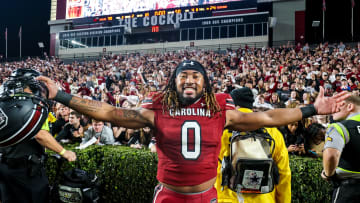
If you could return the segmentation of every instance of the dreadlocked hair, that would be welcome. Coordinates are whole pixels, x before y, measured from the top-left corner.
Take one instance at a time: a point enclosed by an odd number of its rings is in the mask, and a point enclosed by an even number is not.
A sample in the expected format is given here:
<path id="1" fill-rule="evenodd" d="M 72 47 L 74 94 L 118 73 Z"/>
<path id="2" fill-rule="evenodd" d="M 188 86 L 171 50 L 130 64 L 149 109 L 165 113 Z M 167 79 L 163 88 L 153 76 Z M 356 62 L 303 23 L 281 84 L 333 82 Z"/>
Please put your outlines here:
<path id="1" fill-rule="evenodd" d="M 164 89 L 161 94 L 162 96 L 163 112 L 164 114 L 165 109 L 169 111 L 172 110 L 180 110 L 181 105 L 179 101 L 176 89 L 176 69 L 175 69 L 172 74 L 170 78 L 168 83 Z M 203 75 L 204 79 L 205 87 L 204 96 L 206 105 L 206 109 L 210 110 L 211 111 L 213 115 L 218 112 L 222 112 L 221 111 L 220 107 L 216 99 L 215 95 L 212 91 L 212 87 L 210 83 L 209 79 L 206 74 Z M 160 97 L 155 98 L 159 100 Z"/>

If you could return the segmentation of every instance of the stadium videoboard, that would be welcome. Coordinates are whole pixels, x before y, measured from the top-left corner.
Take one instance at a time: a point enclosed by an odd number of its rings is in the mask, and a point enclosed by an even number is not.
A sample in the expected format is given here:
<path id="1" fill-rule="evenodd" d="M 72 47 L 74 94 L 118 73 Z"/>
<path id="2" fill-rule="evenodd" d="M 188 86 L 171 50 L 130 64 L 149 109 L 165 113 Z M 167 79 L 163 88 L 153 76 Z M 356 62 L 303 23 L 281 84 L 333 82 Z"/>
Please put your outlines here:
<path id="1" fill-rule="evenodd" d="M 117 14 L 134 13 L 144 11 L 149 11 L 156 10 L 177 8 L 198 6 L 215 4 L 231 2 L 238 2 L 243 0 L 145 0 L 147 1 L 139 0 L 67 0 L 66 8 L 66 19 L 81 18 L 85 18 L 90 17 L 112 15 Z"/>

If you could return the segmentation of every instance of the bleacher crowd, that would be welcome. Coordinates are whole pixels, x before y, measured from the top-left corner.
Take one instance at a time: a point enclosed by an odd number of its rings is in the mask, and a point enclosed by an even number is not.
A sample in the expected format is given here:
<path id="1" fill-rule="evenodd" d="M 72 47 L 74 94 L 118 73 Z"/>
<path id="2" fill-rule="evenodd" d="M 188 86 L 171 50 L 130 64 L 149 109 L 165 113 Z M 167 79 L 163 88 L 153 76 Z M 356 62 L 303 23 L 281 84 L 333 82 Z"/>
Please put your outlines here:
<path id="1" fill-rule="evenodd" d="M 0 63 L 0 85 L 4 82 L 13 70 L 19 68 L 32 68 L 53 79 L 57 82 L 58 86 L 68 93 L 90 99 L 103 101 L 118 107 L 139 107 L 141 102 L 144 98 L 162 90 L 166 85 L 171 73 L 180 61 L 187 59 L 196 60 L 203 64 L 211 81 L 214 92 L 224 92 L 229 93 L 234 89 L 244 87 L 250 87 L 255 96 L 255 110 L 260 111 L 276 108 L 292 108 L 313 103 L 316 97 L 320 86 L 324 87 L 326 96 L 330 96 L 343 91 L 350 91 L 354 94 L 359 95 L 360 65 L 360 43 L 353 47 L 347 46 L 341 42 L 333 45 L 326 43 L 311 47 L 307 44 L 294 46 L 290 44 L 275 48 L 252 48 L 245 46 L 236 50 L 216 51 L 192 50 L 180 50 L 176 52 L 168 52 L 160 54 L 145 54 L 107 55 L 96 61 L 73 62 L 67 65 L 57 58 L 48 57 L 44 59 L 32 58 L 22 61 Z M 51 133 L 61 142 L 70 142 L 81 143 L 79 148 L 94 144 L 105 144 L 126 145 L 136 148 L 154 147 L 154 141 L 150 128 L 138 129 L 126 129 L 86 117 L 58 103 L 52 103 Z M 287 125 L 280 128 L 285 140 L 289 153 L 294 154 L 320 157 L 324 142 L 325 129 L 328 123 L 332 122 L 331 116 L 316 116 L 309 119 Z"/>

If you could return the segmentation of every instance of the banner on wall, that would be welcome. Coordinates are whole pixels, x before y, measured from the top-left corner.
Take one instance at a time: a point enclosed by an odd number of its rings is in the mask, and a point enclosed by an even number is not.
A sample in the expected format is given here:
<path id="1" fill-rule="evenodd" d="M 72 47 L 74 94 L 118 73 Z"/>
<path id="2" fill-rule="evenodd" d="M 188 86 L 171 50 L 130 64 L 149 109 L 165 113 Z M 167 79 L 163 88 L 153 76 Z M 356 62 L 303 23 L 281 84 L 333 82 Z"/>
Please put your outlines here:
<path id="1" fill-rule="evenodd" d="M 99 28 L 93 29 L 84 30 L 72 31 L 60 32 L 59 34 L 59 38 L 60 40 L 64 39 L 77 38 L 96 37 L 100 36 L 119 35 L 123 34 L 124 32 L 124 28 L 122 27 L 114 27 L 110 28 L 103 28 L 97 29 Z"/>

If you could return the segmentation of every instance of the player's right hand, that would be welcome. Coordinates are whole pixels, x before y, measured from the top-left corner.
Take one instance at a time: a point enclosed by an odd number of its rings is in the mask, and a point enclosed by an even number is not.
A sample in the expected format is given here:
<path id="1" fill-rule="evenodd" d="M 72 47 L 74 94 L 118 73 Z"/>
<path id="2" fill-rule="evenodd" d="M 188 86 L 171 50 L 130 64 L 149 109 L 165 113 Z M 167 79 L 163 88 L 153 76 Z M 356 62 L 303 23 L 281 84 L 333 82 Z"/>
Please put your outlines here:
<path id="1" fill-rule="evenodd" d="M 40 77 L 35 78 L 39 81 L 43 82 L 47 87 L 49 91 L 49 99 L 53 99 L 56 95 L 59 89 L 55 82 L 49 78 L 44 76 L 38 76 Z"/>

